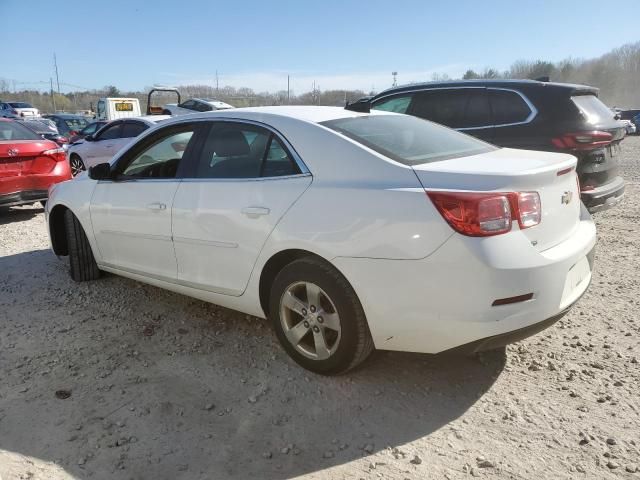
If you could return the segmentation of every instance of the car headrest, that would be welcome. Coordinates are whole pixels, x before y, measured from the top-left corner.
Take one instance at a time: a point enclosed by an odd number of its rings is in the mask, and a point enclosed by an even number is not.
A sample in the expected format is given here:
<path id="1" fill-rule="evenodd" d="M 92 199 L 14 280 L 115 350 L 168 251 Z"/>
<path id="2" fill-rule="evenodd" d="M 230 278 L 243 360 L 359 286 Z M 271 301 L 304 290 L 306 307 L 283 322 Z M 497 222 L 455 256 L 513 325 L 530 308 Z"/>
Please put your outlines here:
<path id="1" fill-rule="evenodd" d="M 221 130 L 214 133 L 214 139 L 213 150 L 217 157 L 225 157 L 246 155 L 250 153 L 250 148 L 246 138 L 241 131 L 233 129 Z"/>

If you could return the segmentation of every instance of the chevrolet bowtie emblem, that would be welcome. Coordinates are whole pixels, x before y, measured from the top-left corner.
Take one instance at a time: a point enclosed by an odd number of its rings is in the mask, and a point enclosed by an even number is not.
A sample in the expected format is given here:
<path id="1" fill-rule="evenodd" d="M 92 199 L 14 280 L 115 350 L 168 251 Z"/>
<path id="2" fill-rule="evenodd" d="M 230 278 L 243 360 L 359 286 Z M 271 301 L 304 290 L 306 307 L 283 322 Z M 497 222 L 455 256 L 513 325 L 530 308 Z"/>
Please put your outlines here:
<path id="1" fill-rule="evenodd" d="M 565 191 L 562 196 L 561 199 L 561 203 L 567 205 L 571 202 L 573 195 L 574 194 L 570 191 Z"/>

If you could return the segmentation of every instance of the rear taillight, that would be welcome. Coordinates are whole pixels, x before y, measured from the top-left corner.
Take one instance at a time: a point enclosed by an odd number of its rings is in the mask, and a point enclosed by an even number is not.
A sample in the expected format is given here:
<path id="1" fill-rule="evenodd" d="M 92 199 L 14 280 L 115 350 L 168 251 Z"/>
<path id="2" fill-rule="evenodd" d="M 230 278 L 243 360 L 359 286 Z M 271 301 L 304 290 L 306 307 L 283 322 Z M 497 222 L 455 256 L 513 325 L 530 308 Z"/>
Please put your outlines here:
<path id="1" fill-rule="evenodd" d="M 561 149 L 582 150 L 589 150 L 601 148 L 611 143 L 613 139 L 612 133 L 600 131 L 589 131 L 583 132 L 568 133 L 552 139 L 552 142 L 554 146 Z"/>
<path id="2" fill-rule="evenodd" d="M 58 139 L 58 143 L 63 144 L 69 143 L 69 139 L 68 138 L 63 136 L 59 136 Z"/>
<path id="3" fill-rule="evenodd" d="M 518 222 L 520 229 L 529 228 L 540 223 L 541 215 L 541 204 L 539 194 L 535 192 L 499 192 L 487 193 L 427 191 L 427 194 L 439 212 L 454 230 L 464 235 L 477 237 L 504 234 L 511 230 L 513 219 Z"/>
<path id="4" fill-rule="evenodd" d="M 70 137 L 71 136 L 78 135 L 78 131 L 72 130 L 69 132 Z"/>
<path id="5" fill-rule="evenodd" d="M 44 156 L 48 156 L 52 158 L 57 162 L 62 161 L 66 161 L 66 153 L 64 149 L 62 148 L 56 148 L 54 149 L 50 149 L 45 151 L 40 155 Z"/>

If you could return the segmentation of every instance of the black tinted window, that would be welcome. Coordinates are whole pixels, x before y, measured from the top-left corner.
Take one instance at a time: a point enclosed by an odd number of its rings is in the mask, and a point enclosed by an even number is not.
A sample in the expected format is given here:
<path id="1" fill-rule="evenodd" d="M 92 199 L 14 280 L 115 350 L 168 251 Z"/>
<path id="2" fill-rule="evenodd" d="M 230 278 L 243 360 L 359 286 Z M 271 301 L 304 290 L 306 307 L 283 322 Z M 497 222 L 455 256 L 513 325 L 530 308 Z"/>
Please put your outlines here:
<path id="1" fill-rule="evenodd" d="M 406 113 L 410 104 L 412 97 L 411 95 L 404 95 L 406 96 L 395 97 L 388 99 L 383 100 L 375 104 L 372 108 L 376 110 L 380 110 L 393 112 L 398 113 Z"/>
<path id="2" fill-rule="evenodd" d="M 12 121 L 0 121 L 0 141 L 23 140 L 41 140 L 41 137 L 29 129 L 22 125 Z"/>
<path id="3" fill-rule="evenodd" d="M 530 114 L 532 113 L 530 108 L 520 95 L 515 92 L 503 90 L 489 90 L 489 94 L 493 118 L 493 124 L 498 125 L 517 123 L 526 121 Z"/>
<path id="4" fill-rule="evenodd" d="M 119 138 L 122 136 L 120 135 L 122 124 L 121 123 L 114 125 L 110 126 L 100 132 L 98 136 L 98 140 L 109 140 Z"/>
<path id="5" fill-rule="evenodd" d="M 128 122 L 123 125 L 121 136 L 123 138 L 131 138 L 137 136 L 146 130 L 148 126 L 144 124 L 136 122 Z"/>
<path id="6" fill-rule="evenodd" d="M 443 89 L 423 92 L 417 94 L 411 107 L 411 114 L 454 128 L 482 127 L 490 124 L 488 100 L 484 89 Z"/>
<path id="7" fill-rule="evenodd" d="M 200 178 L 252 178 L 291 175 L 299 172 L 286 150 L 269 130 L 251 125 L 236 123 L 218 123 L 213 125 L 205 143 L 201 156 L 198 162 L 195 177 Z"/>

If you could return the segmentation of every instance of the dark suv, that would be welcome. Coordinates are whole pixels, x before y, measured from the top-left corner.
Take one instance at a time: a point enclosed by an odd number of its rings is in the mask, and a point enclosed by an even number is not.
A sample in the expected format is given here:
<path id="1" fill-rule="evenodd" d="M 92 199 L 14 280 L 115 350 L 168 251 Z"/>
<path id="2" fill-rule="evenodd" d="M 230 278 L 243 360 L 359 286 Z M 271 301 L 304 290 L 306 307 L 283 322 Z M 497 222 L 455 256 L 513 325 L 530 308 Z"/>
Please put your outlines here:
<path id="1" fill-rule="evenodd" d="M 598 89 L 586 86 L 526 80 L 474 80 L 468 81 L 434 82 L 393 88 L 347 106 L 348 109 L 357 110 L 377 109 L 413 115 L 445 125 L 499 146 L 568 153 L 578 157 L 577 171 L 580 182 L 582 200 L 591 212 L 607 209 L 617 203 L 624 195 L 624 180 L 619 176 L 616 160 L 625 131 L 624 125 L 614 118 L 614 113 L 597 98 Z"/>

